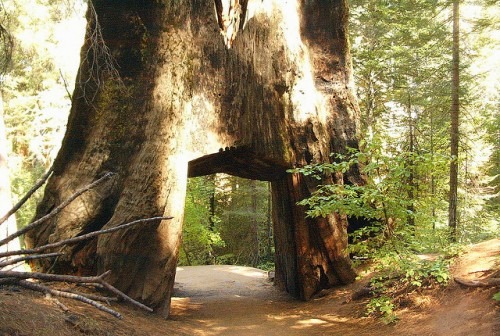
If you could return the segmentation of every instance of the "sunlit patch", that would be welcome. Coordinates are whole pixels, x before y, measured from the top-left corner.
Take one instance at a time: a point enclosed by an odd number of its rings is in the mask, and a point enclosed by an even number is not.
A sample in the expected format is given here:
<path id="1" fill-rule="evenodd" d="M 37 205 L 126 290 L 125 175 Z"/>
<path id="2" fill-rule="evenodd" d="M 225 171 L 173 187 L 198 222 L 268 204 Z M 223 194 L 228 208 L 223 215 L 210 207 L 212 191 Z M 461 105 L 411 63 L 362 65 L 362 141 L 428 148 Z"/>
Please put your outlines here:
<path id="1" fill-rule="evenodd" d="M 217 152 L 221 146 L 221 144 L 225 142 L 223 138 L 217 134 L 214 130 L 217 123 L 215 109 L 211 101 L 203 95 L 196 94 L 185 104 L 183 113 L 184 119 L 183 120 L 184 124 L 183 131 L 188 135 L 182 138 L 187 139 L 191 142 L 184 147 L 188 149 L 185 151 L 189 157 L 189 161 L 209 153 Z M 200 114 L 205 116 L 204 118 L 200 118 L 194 114 Z M 202 132 L 198 131 L 201 129 L 205 130 Z M 201 146 L 198 144 L 204 144 Z M 202 147 L 202 152 L 200 149 Z"/>
<path id="2" fill-rule="evenodd" d="M 308 49 L 304 46 L 300 32 L 300 23 L 298 3 L 289 1 L 280 1 L 281 12 L 285 20 L 282 20 L 282 29 L 284 36 L 284 40 L 289 51 L 288 53 L 295 63 L 302 65 L 296 70 L 301 72 L 293 76 L 294 81 L 291 91 L 291 99 L 294 106 L 294 119 L 299 122 L 306 121 L 311 118 L 315 119 L 318 118 L 321 122 L 325 122 L 327 111 L 322 107 L 327 105 L 325 97 L 316 90 L 315 80 L 313 74 L 313 69 Z"/>
<path id="3" fill-rule="evenodd" d="M 266 16 L 270 16 L 273 11 L 274 6 L 273 5 L 273 1 L 249 1 L 247 8 L 246 19 L 245 17 L 244 27 L 244 29 L 246 25 L 250 20 L 252 18 L 258 14 L 265 14 Z"/>
<path id="4" fill-rule="evenodd" d="M 189 304 L 191 300 L 190 298 L 185 298 L 175 297 L 176 296 L 172 297 L 172 303 L 179 304 Z"/>
<path id="5" fill-rule="evenodd" d="M 347 317 L 343 317 L 335 315 L 328 314 L 326 315 L 322 315 L 323 320 L 325 320 L 328 322 L 333 323 L 331 322 L 340 323 L 345 323 L 351 321 L 352 319 Z"/>
<path id="6" fill-rule="evenodd" d="M 434 301 L 436 301 L 432 296 L 426 295 L 412 295 L 410 299 L 412 300 L 413 305 L 419 308 L 430 308 L 433 304 L 437 303 Z"/>
<path id="7" fill-rule="evenodd" d="M 246 277 L 261 278 L 266 276 L 266 272 L 264 271 L 259 270 L 251 268 L 235 267 L 230 268 L 230 272 L 236 274 L 246 276 Z"/>
<path id="8" fill-rule="evenodd" d="M 297 322 L 298 325 L 302 327 L 307 327 L 319 325 L 326 324 L 329 322 L 320 319 L 314 318 L 310 318 L 312 319 L 308 319 L 302 320 Z"/>
<path id="9" fill-rule="evenodd" d="M 283 314 L 279 315 L 274 315 L 268 314 L 267 317 L 267 319 L 277 321 L 284 321 L 292 319 L 297 319 L 301 317 L 298 315 Z"/>
<path id="10" fill-rule="evenodd" d="M 301 34 L 300 24 L 299 5 L 297 1 L 281 0 L 283 1 L 250 1 L 248 4 L 245 22 L 250 22 L 252 18 L 260 16 L 267 17 L 267 20 L 277 21 L 279 25 L 280 38 L 284 41 L 284 45 L 289 64 L 294 64 L 292 71 L 285 75 L 286 79 L 289 83 L 289 89 L 287 93 L 293 106 L 293 117 L 296 122 L 306 122 L 309 120 L 317 120 L 320 122 L 326 122 L 328 114 L 327 105 L 328 107 L 327 97 L 317 90 L 314 75 L 314 70 L 311 63 L 311 57 L 308 52 L 308 48 L 304 44 Z M 284 19 L 280 20 L 276 20 L 275 15 L 281 15 Z"/>
<path id="11" fill-rule="evenodd" d="M 292 53 L 298 54 L 303 49 L 303 45 L 300 34 L 300 22 L 298 10 L 298 2 L 296 1 L 290 2 L 292 1 L 280 1 L 282 16 L 287 19 L 281 21 L 282 28 L 287 46 Z"/>

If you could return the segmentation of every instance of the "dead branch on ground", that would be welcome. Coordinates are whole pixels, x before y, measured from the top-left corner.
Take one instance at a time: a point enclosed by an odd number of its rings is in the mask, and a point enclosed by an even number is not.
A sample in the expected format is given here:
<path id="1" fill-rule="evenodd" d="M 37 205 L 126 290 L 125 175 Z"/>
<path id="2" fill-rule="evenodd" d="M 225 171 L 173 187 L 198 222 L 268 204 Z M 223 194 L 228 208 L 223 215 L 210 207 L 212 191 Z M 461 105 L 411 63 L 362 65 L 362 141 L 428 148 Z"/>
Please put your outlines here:
<path id="1" fill-rule="evenodd" d="M 123 316 L 114 310 L 107 307 L 94 300 L 88 298 L 82 295 L 67 292 L 53 289 L 39 284 L 24 280 L 21 280 L 17 283 L 22 286 L 29 289 L 46 293 L 55 296 L 69 298 L 77 300 L 93 306 L 100 310 L 110 314 L 122 320 Z"/>
<path id="2" fill-rule="evenodd" d="M 119 300 L 117 297 L 104 296 L 87 293 L 81 293 L 77 291 L 70 289 L 66 289 L 63 291 L 70 293 L 80 295 L 82 295 L 92 300 L 97 301 L 104 302 L 108 304 L 112 303 L 110 302 L 115 302 Z M 95 284 L 94 287 L 103 288 L 99 284 Z"/>
<path id="3" fill-rule="evenodd" d="M 31 249 L 23 249 L 15 251 L 0 252 L 0 285 L 16 285 L 33 290 L 42 292 L 49 295 L 74 299 L 93 306 L 102 311 L 121 319 L 122 315 L 98 302 L 102 301 L 108 303 L 118 298 L 110 298 L 96 295 L 79 293 L 66 290 L 57 290 L 40 283 L 41 281 L 86 284 L 90 284 L 96 287 L 102 288 L 112 293 L 121 299 L 133 305 L 149 312 L 154 310 L 133 299 L 110 284 L 103 279 L 110 274 L 110 270 L 98 276 L 81 277 L 70 275 L 53 274 L 34 272 L 24 272 L 8 270 L 2 270 L 7 266 L 29 260 L 56 257 L 64 254 L 60 252 L 48 253 L 40 253 L 46 250 L 77 243 L 103 234 L 107 234 L 139 224 L 150 223 L 158 223 L 163 220 L 169 220 L 173 218 L 161 216 L 136 220 L 107 229 L 103 229 L 79 236 L 41 246 Z M 1 246 L 35 228 L 56 215 L 76 198 L 114 175 L 110 172 L 85 187 L 80 189 L 45 216 L 31 223 L 22 229 L 0 240 Z M 27 199 L 41 186 L 50 175 L 53 170 L 49 170 L 39 182 L 28 193 L 25 197 Z M 20 202 L 0 220 L 5 220 L 22 206 L 26 200 Z M 10 256 L 19 256 L 16 258 L 4 258 Z"/>

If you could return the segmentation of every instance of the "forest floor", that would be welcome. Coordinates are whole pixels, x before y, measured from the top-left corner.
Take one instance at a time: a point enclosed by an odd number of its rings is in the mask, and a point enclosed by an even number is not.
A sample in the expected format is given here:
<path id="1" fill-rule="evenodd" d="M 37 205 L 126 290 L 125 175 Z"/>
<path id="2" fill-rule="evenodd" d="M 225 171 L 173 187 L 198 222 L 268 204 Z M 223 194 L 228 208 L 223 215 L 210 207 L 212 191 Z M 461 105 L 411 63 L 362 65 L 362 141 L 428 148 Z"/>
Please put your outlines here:
<path id="1" fill-rule="evenodd" d="M 448 336 L 461 335 L 489 336 L 500 335 L 500 305 L 491 298 L 498 288 L 475 288 L 465 287 L 453 282 L 445 289 L 424 290 L 412 294 L 406 307 L 397 311 L 399 322 L 387 325 L 376 318 L 364 316 L 367 300 L 349 300 L 350 295 L 366 283 L 366 278 L 351 285 L 323 292 L 322 296 L 307 302 L 297 301 L 278 291 L 268 279 L 267 273 L 253 268 L 234 266 L 179 267 L 176 282 L 176 291 L 172 301 L 171 317 L 166 320 L 158 316 L 142 312 L 123 304 L 112 304 L 112 308 L 123 314 L 124 318 L 119 320 L 84 304 L 63 298 L 58 299 L 70 310 L 64 313 L 50 298 L 45 298 L 42 294 L 15 288 L 0 288 L 0 336 L 91 335 L 115 336 L 204 335 L 208 336 L 229 335 L 312 335 L 371 335 L 444 335 Z M 453 276 L 470 279 L 479 279 L 499 269 L 500 259 L 500 239 L 495 239 L 471 246 L 453 265 Z"/>

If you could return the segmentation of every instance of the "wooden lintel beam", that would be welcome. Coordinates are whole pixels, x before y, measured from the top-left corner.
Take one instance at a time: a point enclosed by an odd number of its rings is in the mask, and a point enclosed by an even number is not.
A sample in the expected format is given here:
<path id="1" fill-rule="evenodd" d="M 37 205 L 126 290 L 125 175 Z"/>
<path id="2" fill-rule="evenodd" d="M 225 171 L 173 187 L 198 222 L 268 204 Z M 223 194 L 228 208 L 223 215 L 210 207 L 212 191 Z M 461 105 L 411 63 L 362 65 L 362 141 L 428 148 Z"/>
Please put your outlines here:
<path id="1" fill-rule="evenodd" d="M 222 150 L 217 153 L 210 154 L 199 158 L 189 162 L 188 171 L 188 177 L 193 177 L 209 175 L 217 173 L 224 173 L 245 178 L 257 180 L 272 181 L 279 180 L 285 176 L 287 167 L 281 164 L 276 163 L 271 160 L 261 157 L 255 153 L 247 149 L 239 148 Z"/>

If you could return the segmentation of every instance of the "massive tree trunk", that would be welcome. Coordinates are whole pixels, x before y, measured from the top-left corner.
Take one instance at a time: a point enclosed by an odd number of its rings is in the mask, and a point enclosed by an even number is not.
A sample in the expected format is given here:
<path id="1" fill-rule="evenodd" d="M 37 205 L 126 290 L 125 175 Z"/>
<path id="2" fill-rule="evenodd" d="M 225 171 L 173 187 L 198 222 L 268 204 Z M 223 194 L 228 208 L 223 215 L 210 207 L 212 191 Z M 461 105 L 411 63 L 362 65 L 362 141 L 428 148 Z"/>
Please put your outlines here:
<path id="1" fill-rule="evenodd" d="M 37 217 L 44 215 L 79 188 L 109 171 L 117 173 L 111 181 L 82 196 L 45 227 L 31 234 L 28 238 L 30 245 L 37 245 L 105 227 L 112 227 L 133 219 L 163 215 L 174 216 L 173 220 L 161 222 L 154 226 L 137 227 L 100 237 L 93 241 L 68 248 L 66 257 L 59 259 L 54 269 L 61 272 L 90 273 L 112 270 L 111 282 L 130 295 L 153 306 L 167 315 L 173 287 L 180 240 L 187 177 L 224 172 L 248 178 L 272 181 L 274 227 L 276 251 L 276 283 L 295 297 L 307 300 L 320 289 L 353 281 L 355 276 L 345 249 L 347 244 L 347 218 L 337 215 L 316 219 L 306 218 L 304 209 L 295 203 L 307 196 L 321 183 L 363 183 L 358 170 L 326 177 L 322 181 L 285 171 L 289 168 L 330 161 L 330 152 L 342 153 L 348 147 L 357 147 L 358 111 L 352 94 L 349 51 L 346 34 L 347 6 L 344 0 L 285 1 L 277 0 L 227 1 L 234 5 L 229 12 L 226 2 L 202 0 L 154 1 L 93 0 L 105 44 L 115 59 L 123 84 L 117 82 L 100 58 L 105 52 L 95 40 L 95 21 L 89 10 L 89 31 L 82 52 L 82 61 L 66 135 L 44 198 L 37 211 Z"/>

